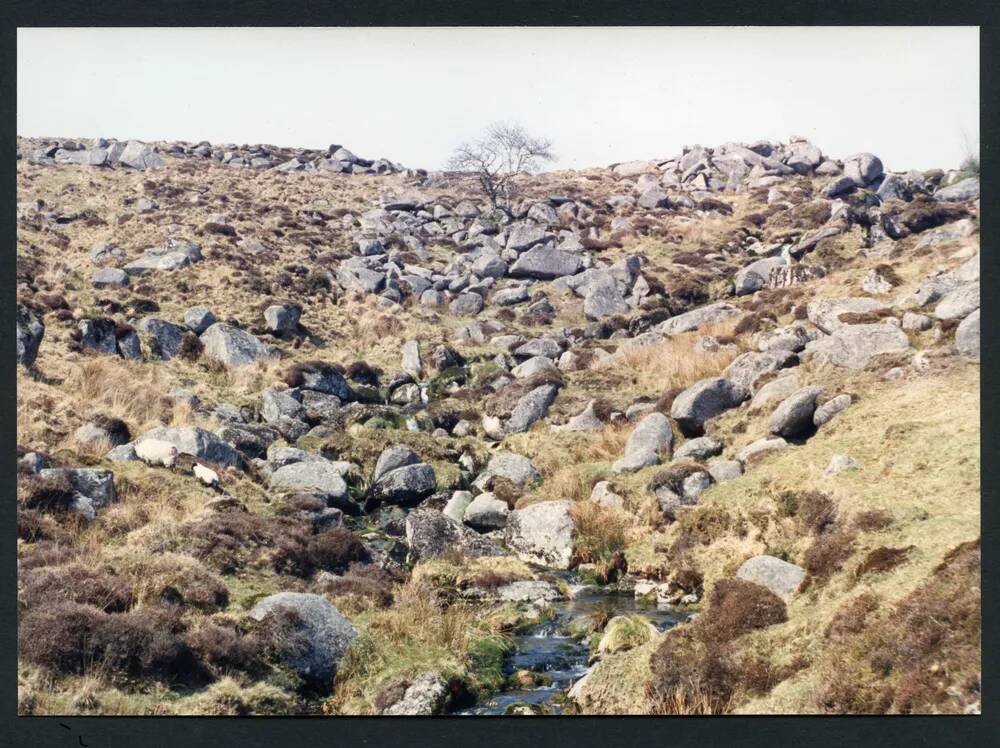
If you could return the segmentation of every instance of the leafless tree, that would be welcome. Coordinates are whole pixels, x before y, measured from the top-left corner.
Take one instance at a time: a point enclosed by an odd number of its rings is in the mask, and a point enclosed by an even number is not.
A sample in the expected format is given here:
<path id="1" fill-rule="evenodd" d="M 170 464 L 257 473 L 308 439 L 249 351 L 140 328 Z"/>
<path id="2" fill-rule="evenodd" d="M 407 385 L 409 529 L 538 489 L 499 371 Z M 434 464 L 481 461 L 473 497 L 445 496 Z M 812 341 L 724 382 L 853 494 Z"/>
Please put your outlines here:
<path id="1" fill-rule="evenodd" d="M 543 162 L 555 160 L 549 139 L 532 137 L 521 126 L 496 123 L 490 127 L 483 139 L 473 143 L 464 143 L 455 151 L 448 164 L 449 169 L 457 171 L 474 172 L 481 188 L 495 211 L 501 199 L 508 208 L 516 190 L 515 177 L 520 174 L 537 172 Z"/>

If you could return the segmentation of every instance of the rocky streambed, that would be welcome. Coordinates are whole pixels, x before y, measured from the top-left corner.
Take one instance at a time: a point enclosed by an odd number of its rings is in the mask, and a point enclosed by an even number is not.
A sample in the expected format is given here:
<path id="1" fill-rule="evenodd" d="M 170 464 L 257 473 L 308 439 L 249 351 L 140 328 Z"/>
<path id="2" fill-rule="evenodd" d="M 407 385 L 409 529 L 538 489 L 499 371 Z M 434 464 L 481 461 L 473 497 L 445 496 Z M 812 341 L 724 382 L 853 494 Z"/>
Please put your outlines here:
<path id="1" fill-rule="evenodd" d="M 508 679 L 508 687 L 470 707 L 456 711 L 454 715 L 495 715 L 558 714 L 563 713 L 566 693 L 572 685 L 586 674 L 590 667 L 590 637 L 579 630 L 583 621 L 601 619 L 610 620 L 617 616 L 627 616 L 644 620 L 661 633 L 686 620 L 691 612 L 676 607 L 638 600 L 632 592 L 575 584 L 570 580 L 572 597 L 548 602 L 550 613 L 544 620 L 524 628 L 513 636 L 514 649 L 505 661 L 504 672 Z M 519 680 L 515 674 L 531 674 Z"/>

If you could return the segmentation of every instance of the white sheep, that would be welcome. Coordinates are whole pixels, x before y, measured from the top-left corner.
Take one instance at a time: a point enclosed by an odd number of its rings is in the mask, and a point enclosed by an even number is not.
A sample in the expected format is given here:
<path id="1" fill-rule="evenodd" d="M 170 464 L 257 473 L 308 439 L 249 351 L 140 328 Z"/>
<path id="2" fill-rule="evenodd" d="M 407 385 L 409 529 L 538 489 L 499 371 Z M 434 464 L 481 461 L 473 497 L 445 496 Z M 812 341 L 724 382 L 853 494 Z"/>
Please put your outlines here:
<path id="1" fill-rule="evenodd" d="M 135 453 L 140 459 L 149 464 L 161 464 L 169 468 L 174 466 L 178 455 L 178 451 L 175 445 L 169 442 L 163 440 L 152 438 L 148 438 L 140 441 L 135 445 Z"/>
<path id="2" fill-rule="evenodd" d="M 214 488 L 218 487 L 219 483 L 219 475 L 214 471 L 200 464 L 196 463 L 193 469 L 194 475 L 200 479 L 207 486 Z"/>

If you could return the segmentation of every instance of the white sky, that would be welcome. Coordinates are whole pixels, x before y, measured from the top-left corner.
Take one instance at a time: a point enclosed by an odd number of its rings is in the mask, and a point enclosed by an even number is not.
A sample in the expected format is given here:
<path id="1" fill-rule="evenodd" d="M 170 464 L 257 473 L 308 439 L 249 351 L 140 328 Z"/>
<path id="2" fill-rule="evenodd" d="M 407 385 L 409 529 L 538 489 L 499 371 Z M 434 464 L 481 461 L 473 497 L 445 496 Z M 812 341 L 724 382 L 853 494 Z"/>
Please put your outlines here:
<path id="1" fill-rule="evenodd" d="M 979 35 L 976 27 L 660 28 L 261 29 L 19 29 L 17 57 L 17 124 L 19 135 L 255 143 L 318 148 L 337 142 L 366 158 L 386 157 L 411 167 L 440 168 L 456 145 L 477 136 L 493 121 L 516 122 L 553 141 L 560 168 L 575 168 L 676 155 L 683 145 L 807 136 L 833 158 L 868 150 L 880 156 L 889 169 L 953 167 L 979 146 Z"/>

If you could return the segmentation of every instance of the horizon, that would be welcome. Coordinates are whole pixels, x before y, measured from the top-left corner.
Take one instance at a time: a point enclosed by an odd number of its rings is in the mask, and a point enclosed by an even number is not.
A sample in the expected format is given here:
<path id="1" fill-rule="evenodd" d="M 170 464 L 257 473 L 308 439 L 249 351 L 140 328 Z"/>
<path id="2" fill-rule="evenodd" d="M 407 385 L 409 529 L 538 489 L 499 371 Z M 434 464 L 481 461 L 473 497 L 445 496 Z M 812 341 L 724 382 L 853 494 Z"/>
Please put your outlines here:
<path id="1" fill-rule="evenodd" d="M 806 137 L 833 159 L 868 151 L 880 157 L 888 170 L 957 168 L 965 157 L 979 154 L 978 29 L 974 27 L 710 28 L 207 29 L 18 29 L 18 128 L 21 137 L 112 138 L 124 140 L 267 144 L 320 150 L 335 142 L 366 158 L 387 158 L 408 167 L 440 170 L 459 143 L 475 139 L 494 121 L 519 123 L 533 134 L 551 138 L 557 159 L 547 171 L 580 170 L 635 160 L 669 159 L 688 146 Z M 847 48 L 852 55 L 833 66 L 827 60 Z M 357 59 L 376 61 L 359 69 Z"/>

